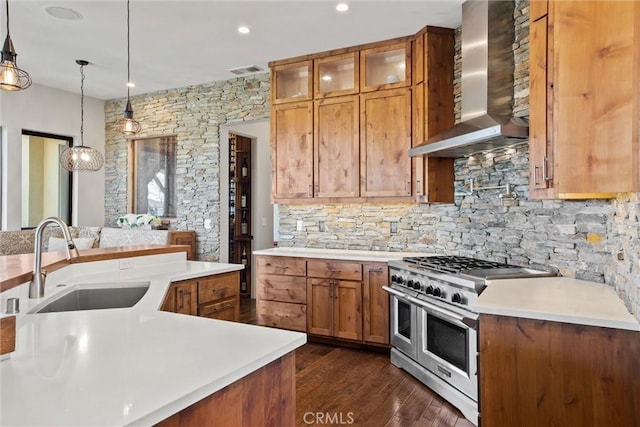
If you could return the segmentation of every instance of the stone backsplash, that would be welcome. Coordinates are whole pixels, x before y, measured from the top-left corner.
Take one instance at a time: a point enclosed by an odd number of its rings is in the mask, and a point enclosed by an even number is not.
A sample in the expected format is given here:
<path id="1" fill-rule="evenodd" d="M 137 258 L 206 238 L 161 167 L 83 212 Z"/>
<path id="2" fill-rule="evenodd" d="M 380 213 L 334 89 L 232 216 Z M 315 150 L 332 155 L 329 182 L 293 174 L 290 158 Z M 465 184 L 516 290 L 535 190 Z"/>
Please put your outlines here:
<path id="1" fill-rule="evenodd" d="M 260 74 L 183 88 L 160 91 L 130 98 L 136 117 L 144 125 L 137 138 L 177 135 L 177 217 L 171 220 L 171 228 L 195 230 L 197 234 L 197 259 L 217 262 L 220 256 L 220 192 L 219 188 L 220 164 L 220 147 L 219 128 L 220 124 L 269 118 L 269 74 Z M 127 213 L 127 194 L 128 140 L 117 130 L 116 123 L 122 116 L 126 99 L 110 100 L 105 103 L 106 138 L 105 157 L 105 226 L 115 226 L 116 218 Z M 204 218 L 211 218 L 212 229 L 204 229 Z"/>

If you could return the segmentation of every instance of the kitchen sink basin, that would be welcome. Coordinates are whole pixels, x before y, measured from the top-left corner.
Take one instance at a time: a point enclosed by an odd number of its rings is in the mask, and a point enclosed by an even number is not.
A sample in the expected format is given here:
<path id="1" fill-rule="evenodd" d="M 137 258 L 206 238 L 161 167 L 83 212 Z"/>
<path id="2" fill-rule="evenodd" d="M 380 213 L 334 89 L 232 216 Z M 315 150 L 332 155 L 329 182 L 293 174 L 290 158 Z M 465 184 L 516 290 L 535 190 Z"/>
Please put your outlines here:
<path id="1" fill-rule="evenodd" d="M 74 285 L 71 289 L 53 297 L 50 301 L 45 301 L 43 305 L 35 307 L 32 313 L 43 313 L 86 310 L 92 310 L 116 308 L 125 308 L 134 306 L 145 294 L 149 288 L 150 282 L 120 282 L 81 284 Z"/>

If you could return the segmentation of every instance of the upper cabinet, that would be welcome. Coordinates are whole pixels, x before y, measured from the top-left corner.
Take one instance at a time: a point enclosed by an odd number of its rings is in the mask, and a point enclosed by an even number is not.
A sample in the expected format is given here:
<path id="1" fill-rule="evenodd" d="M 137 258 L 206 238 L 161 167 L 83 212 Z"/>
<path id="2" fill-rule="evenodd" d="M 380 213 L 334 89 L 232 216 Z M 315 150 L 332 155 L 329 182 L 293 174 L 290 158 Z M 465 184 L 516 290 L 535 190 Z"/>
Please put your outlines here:
<path id="1" fill-rule="evenodd" d="M 325 97 L 355 94 L 359 92 L 359 52 L 348 53 L 319 58 L 314 61 L 314 95 L 316 99 Z"/>
<path id="2" fill-rule="evenodd" d="M 399 43 L 394 43 L 386 45 L 362 50 L 360 56 L 361 60 L 360 77 L 362 84 L 362 92 L 374 91 L 384 89 L 388 89 L 411 86 L 411 41 Z"/>
<path id="3" fill-rule="evenodd" d="M 302 61 L 278 66 L 272 68 L 271 92 L 272 104 L 279 104 L 285 102 L 312 100 L 313 80 L 313 61 Z"/>
<path id="4" fill-rule="evenodd" d="M 639 142 L 640 113 L 639 109 L 640 51 L 640 2 L 589 2 L 539 1 L 532 1 L 530 32 L 530 197 L 536 199 L 580 199 L 613 197 L 615 193 L 640 191 Z"/>
<path id="5" fill-rule="evenodd" d="M 390 201 L 398 202 L 421 201 L 453 201 L 453 161 L 441 160 L 429 169 L 430 164 L 409 158 L 407 150 L 439 129 L 453 122 L 453 91 L 454 31 L 449 29 L 427 27 L 417 35 L 279 61 L 271 62 L 272 100 L 271 118 L 273 177 L 272 202 L 279 203 Z M 429 199 L 430 190 L 438 180 L 439 175 L 449 181 L 450 198 Z M 417 67 L 412 61 L 414 44 L 419 39 L 420 46 L 419 59 L 420 88 L 416 89 L 411 75 Z M 426 44 L 430 33 L 443 42 Z M 419 141 L 413 137 L 414 127 L 419 129 Z M 419 114 L 414 113 L 413 102 L 418 102 Z M 413 94 L 416 90 L 423 91 L 417 100 Z"/>

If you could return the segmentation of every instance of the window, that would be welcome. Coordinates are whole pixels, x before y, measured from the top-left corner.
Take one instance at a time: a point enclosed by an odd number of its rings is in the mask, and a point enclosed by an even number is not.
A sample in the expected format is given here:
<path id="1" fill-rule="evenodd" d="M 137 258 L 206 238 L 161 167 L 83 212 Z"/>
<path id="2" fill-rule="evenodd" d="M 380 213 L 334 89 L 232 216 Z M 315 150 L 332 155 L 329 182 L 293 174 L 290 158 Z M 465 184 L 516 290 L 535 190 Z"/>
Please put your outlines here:
<path id="1" fill-rule="evenodd" d="M 35 228 L 42 219 L 52 216 L 59 217 L 68 224 L 71 224 L 72 213 L 71 208 L 72 181 L 70 172 L 61 167 L 59 160 L 60 153 L 68 147 L 72 146 L 73 138 L 69 137 L 38 132 L 22 130 L 22 175 L 21 179 L 22 205 L 22 213 L 21 228 L 26 229 Z"/>
<path id="2" fill-rule="evenodd" d="M 140 214 L 149 214 L 161 217 L 176 217 L 176 147 L 177 139 L 175 135 L 167 137 L 158 137 L 132 140 L 130 148 L 130 179 L 131 187 L 129 203 L 130 212 Z"/>

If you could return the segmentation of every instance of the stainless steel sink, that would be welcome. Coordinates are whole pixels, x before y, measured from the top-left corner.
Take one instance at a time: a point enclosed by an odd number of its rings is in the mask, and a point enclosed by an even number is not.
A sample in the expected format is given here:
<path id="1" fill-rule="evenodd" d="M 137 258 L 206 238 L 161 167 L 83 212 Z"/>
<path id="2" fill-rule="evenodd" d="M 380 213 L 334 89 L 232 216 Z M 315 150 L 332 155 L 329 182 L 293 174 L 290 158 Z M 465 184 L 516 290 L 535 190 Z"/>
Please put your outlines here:
<path id="1" fill-rule="evenodd" d="M 74 285 L 71 289 L 53 297 L 39 306 L 36 306 L 31 313 L 45 313 L 84 310 L 92 310 L 116 308 L 125 308 L 134 306 L 145 294 L 149 288 L 150 282 L 117 282 L 103 283 L 81 284 Z"/>

